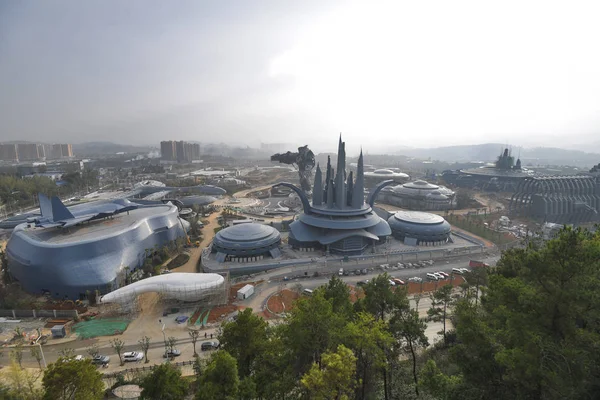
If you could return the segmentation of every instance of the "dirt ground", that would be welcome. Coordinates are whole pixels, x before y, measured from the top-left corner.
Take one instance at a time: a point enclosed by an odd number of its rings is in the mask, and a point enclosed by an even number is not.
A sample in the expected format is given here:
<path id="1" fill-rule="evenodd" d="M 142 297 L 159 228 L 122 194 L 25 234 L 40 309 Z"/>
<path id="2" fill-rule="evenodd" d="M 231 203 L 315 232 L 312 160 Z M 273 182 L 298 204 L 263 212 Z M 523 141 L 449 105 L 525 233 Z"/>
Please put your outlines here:
<path id="1" fill-rule="evenodd" d="M 207 318 L 207 323 L 213 323 L 223 318 L 237 310 L 238 310 L 238 306 L 230 304 L 229 305 L 221 306 L 211 309 L 208 319 Z"/>
<path id="2" fill-rule="evenodd" d="M 292 306 L 294 302 L 299 296 L 297 292 L 287 289 L 285 289 L 271 296 L 268 301 L 268 308 L 271 312 L 276 314 L 280 314 L 286 311 L 289 311 Z"/>

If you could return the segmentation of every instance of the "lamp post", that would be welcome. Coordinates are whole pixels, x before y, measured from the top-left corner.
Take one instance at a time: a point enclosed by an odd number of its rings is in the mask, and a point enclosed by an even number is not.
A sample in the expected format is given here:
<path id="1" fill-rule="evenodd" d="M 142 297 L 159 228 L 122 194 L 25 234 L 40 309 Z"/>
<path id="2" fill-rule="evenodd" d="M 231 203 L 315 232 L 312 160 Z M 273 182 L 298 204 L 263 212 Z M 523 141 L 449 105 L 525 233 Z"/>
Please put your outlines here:
<path id="1" fill-rule="evenodd" d="M 47 366 L 44 354 L 41 343 L 37 343 L 39 347 L 42 358 L 44 369 L 48 367 Z"/>

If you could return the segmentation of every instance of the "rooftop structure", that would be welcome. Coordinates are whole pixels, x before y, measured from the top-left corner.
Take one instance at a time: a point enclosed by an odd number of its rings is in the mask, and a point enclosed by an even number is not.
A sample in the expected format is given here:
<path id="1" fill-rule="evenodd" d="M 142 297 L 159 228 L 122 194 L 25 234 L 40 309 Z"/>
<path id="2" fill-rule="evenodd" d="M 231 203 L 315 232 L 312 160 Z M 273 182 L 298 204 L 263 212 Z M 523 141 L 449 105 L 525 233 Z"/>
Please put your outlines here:
<path id="1" fill-rule="evenodd" d="M 499 156 L 494 166 L 487 166 L 454 171 L 444 171 L 442 175 L 444 180 L 448 183 L 463 187 L 471 187 L 495 191 L 514 191 L 521 180 L 533 175 L 533 172 L 522 168 L 520 158 L 516 162 L 507 147 Z"/>
<path id="2" fill-rule="evenodd" d="M 378 200 L 384 203 L 413 210 L 445 210 L 454 208 L 456 205 L 456 195 L 454 191 L 444 186 L 429 183 L 422 180 L 418 180 L 400 185 L 385 188 L 378 196 Z"/>
<path id="3" fill-rule="evenodd" d="M 511 198 L 509 209 L 511 215 L 530 217 L 541 221 L 562 224 L 575 224 L 600 221 L 600 178 L 586 175 L 579 176 L 564 176 L 530 177 L 520 183 Z"/>
<path id="4" fill-rule="evenodd" d="M 399 184 L 407 182 L 410 178 L 410 175 L 400 172 L 396 172 L 390 169 L 377 169 L 370 172 L 364 172 L 365 182 L 366 187 L 368 188 L 376 186 L 379 183 L 384 180 L 388 180 L 390 179 Z"/>
<path id="5" fill-rule="evenodd" d="M 170 204 L 160 204 L 140 207 L 102 219 L 92 220 L 66 228 L 46 227 L 36 227 L 30 224 L 20 224 L 13 232 L 6 246 L 9 270 L 12 277 L 16 279 L 26 291 L 37 294 L 48 293 L 56 298 L 80 299 L 85 297 L 87 291 L 99 290 L 103 295 L 123 285 L 125 281 L 125 275 L 142 265 L 145 259 L 146 249 L 163 246 L 180 237 L 184 237 L 189 224 L 178 217 L 178 208 Z"/>
<path id="6" fill-rule="evenodd" d="M 329 252 L 345 254 L 362 254 L 369 246 L 385 241 L 386 237 L 392 233 L 386 221 L 378 216 L 372 209 L 374 199 L 377 194 L 384 186 L 394 183 L 394 180 L 386 180 L 374 188 L 366 204 L 364 197 L 364 167 L 362 150 L 358 162 L 355 181 L 352 172 L 346 174 L 346 161 L 345 144 L 340 137 L 338 147 L 337 168 L 333 169 L 329 157 L 325 177 L 318 164 L 314 180 L 312 206 L 305 193 L 299 188 L 289 183 L 279 183 L 278 185 L 289 187 L 297 193 L 303 205 L 303 213 L 299 215 L 298 219 L 290 224 L 290 233 L 288 242 L 292 247 L 301 249 L 324 248 Z"/>
<path id="7" fill-rule="evenodd" d="M 419 211 L 398 211 L 387 220 L 392 230 L 393 236 L 397 239 L 404 241 L 405 244 L 412 245 L 441 245 L 447 243 L 450 238 L 451 228 L 450 224 L 442 217 L 438 215 Z"/>
<path id="8" fill-rule="evenodd" d="M 229 261 L 238 262 L 247 262 L 256 261 L 262 259 L 266 256 L 270 256 L 276 258 L 281 255 L 279 247 L 281 240 L 281 236 L 279 232 L 271 226 L 254 223 L 242 223 L 223 229 L 217 233 L 212 243 L 211 251 L 216 254 L 216 260 L 219 262 Z"/>

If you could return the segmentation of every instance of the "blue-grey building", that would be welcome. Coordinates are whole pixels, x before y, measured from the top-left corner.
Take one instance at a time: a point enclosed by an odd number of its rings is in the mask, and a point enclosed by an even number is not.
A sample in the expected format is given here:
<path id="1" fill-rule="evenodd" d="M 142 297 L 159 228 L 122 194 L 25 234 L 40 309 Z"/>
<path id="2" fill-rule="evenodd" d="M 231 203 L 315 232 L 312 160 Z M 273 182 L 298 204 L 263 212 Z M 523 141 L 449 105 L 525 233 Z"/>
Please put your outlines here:
<path id="1" fill-rule="evenodd" d="M 271 226 L 254 223 L 245 223 L 226 228 L 218 232 L 212 242 L 211 251 L 216 254 L 216 260 L 219 262 L 229 261 L 236 262 L 251 262 L 262 260 L 265 256 L 275 258 L 281 255 L 279 247 L 281 243 L 281 233 Z"/>
<path id="2" fill-rule="evenodd" d="M 103 295 L 125 284 L 125 276 L 143 264 L 146 256 L 146 250 L 162 246 L 180 237 L 184 237 L 189 224 L 178 217 L 178 208 L 170 204 L 160 204 L 137 207 L 109 217 L 92 220 L 67 227 L 44 227 L 34 223 L 25 223 L 16 227 L 7 244 L 6 250 L 10 274 L 26 291 L 36 294 L 49 293 L 53 298 L 83 299 L 87 291 L 99 290 Z M 92 203 L 87 203 L 88 210 L 92 207 Z"/>
<path id="3" fill-rule="evenodd" d="M 444 218 L 438 215 L 419 211 L 398 211 L 387 220 L 395 238 L 402 241 L 408 245 L 441 245 L 445 244 L 450 240 L 451 226 Z"/>
<path id="4" fill-rule="evenodd" d="M 364 197 L 364 168 L 362 151 L 359 157 L 355 181 L 352 172 L 346 174 L 346 163 L 345 144 L 340 138 L 338 147 L 337 170 L 332 167 L 329 158 L 326 172 L 324 177 L 318 164 L 315 174 L 312 197 L 312 205 L 304 192 L 299 188 L 289 183 L 280 183 L 276 186 L 287 186 L 296 192 L 300 198 L 303 206 L 303 213 L 299 215 L 298 219 L 290 224 L 290 231 L 288 242 L 295 249 L 324 249 L 331 253 L 346 254 L 362 254 L 371 246 L 385 241 L 391 233 L 388 223 L 374 212 L 372 207 L 376 195 L 385 185 L 394 184 L 393 179 L 382 182 L 374 188 L 366 204 Z"/>

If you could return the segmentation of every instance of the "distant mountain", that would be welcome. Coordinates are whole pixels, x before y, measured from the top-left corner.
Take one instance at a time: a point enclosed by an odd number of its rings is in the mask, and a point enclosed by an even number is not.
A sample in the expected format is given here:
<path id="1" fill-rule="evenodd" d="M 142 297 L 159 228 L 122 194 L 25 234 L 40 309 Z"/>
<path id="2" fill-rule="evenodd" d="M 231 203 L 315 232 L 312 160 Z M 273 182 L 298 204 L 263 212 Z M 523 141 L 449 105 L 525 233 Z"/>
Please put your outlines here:
<path id="1" fill-rule="evenodd" d="M 109 142 L 84 142 L 86 143 L 73 144 L 73 152 L 78 156 L 85 156 L 108 155 L 123 152 L 128 154 L 139 153 L 148 153 L 153 149 L 149 146 L 138 146 L 126 145 Z"/>
<path id="2" fill-rule="evenodd" d="M 451 162 L 465 162 L 472 161 L 495 162 L 497 158 L 507 146 L 502 144 L 496 143 L 488 143 L 477 145 L 467 145 L 440 147 L 434 148 L 405 148 L 394 152 L 395 154 L 424 159 L 428 159 Z M 578 150 L 574 150 L 546 147 L 525 148 L 508 146 L 509 149 L 515 158 L 520 157 L 523 165 L 531 164 L 536 165 L 569 165 L 581 167 L 585 167 L 594 165 L 600 162 L 600 154 L 596 153 L 589 153 Z"/>

